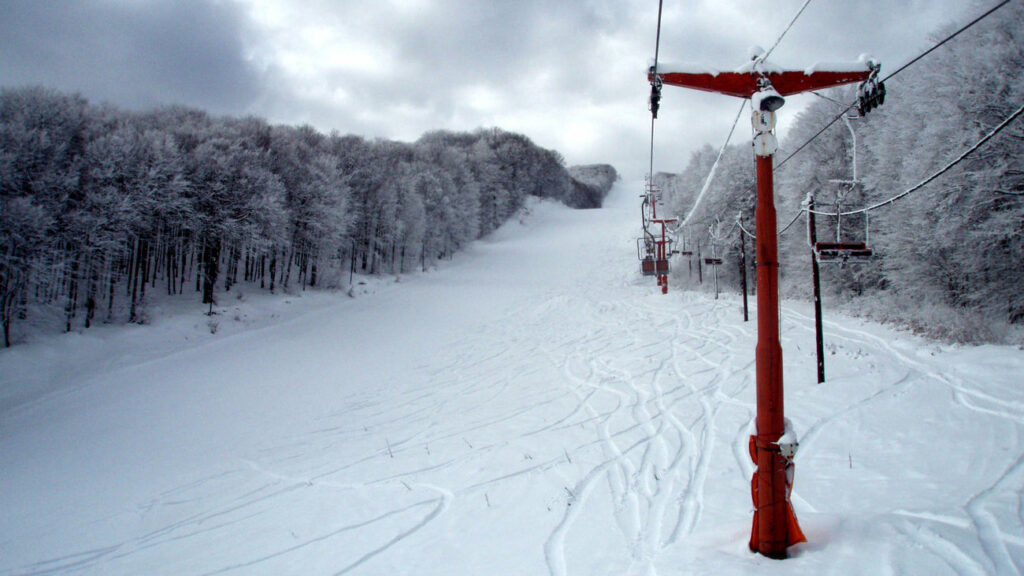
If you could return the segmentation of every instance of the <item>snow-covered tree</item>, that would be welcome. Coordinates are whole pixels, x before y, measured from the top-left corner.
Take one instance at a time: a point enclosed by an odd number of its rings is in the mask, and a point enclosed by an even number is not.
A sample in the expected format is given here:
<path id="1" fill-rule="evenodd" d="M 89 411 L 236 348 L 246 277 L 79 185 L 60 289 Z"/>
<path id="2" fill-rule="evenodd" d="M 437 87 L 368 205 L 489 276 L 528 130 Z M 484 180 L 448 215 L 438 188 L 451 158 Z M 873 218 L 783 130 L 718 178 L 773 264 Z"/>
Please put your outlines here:
<path id="1" fill-rule="evenodd" d="M 403 273 L 415 263 L 424 268 L 498 227 L 522 205 L 527 194 L 569 200 L 572 181 L 559 154 L 539 148 L 524 136 L 493 129 L 468 133 L 432 132 L 414 144 L 322 134 L 310 127 L 272 126 L 258 118 L 215 118 L 200 110 L 172 106 L 141 113 L 123 111 L 40 88 L 0 90 L 0 313 L 7 345 L 12 341 L 12 326 L 35 307 L 61 313 L 63 330 L 91 326 L 99 316 L 105 321 L 146 322 L 147 292 L 165 283 L 168 296 L 194 289 L 213 312 L 217 294 L 245 281 L 272 290 L 289 289 L 294 279 L 300 286 L 341 286 L 342 272 Z"/>

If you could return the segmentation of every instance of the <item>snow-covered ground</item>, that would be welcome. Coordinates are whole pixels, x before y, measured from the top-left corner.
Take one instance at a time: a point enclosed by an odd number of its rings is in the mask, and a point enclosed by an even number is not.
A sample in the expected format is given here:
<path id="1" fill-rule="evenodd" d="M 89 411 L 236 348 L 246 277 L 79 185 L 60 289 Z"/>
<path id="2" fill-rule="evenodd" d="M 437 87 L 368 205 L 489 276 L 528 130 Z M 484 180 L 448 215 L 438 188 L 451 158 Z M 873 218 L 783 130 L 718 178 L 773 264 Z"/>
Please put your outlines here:
<path id="1" fill-rule="evenodd" d="M 1019 574 L 1024 568 L 1024 386 L 1024 352 L 1010 347 L 946 347 L 827 312 L 828 382 L 816 385 L 811 307 L 787 302 L 782 309 L 787 413 L 800 437 L 793 501 L 809 542 L 793 548 L 790 560 L 773 561 L 747 551 L 751 512 L 747 440 L 753 415 L 755 323 L 743 323 L 738 297 L 657 291 L 653 280 L 640 278 L 633 246 L 641 185 L 617 185 L 603 210 L 575 211 L 545 202 L 431 273 L 373 284 L 355 300 L 339 294 L 224 299 L 215 335 L 197 306 L 160 312 L 152 326 L 108 328 L 44 339 L 0 353 L 0 574 L 534 575 L 599 574 Z"/>

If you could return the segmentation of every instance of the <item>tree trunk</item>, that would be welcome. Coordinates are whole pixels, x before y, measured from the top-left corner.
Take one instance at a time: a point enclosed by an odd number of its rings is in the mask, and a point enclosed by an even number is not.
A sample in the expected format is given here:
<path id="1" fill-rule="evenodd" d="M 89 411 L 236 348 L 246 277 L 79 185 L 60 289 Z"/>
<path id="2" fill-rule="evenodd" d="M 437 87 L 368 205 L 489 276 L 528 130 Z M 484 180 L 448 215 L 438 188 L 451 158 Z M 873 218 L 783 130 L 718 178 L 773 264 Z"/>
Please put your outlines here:
<path id="1" fill-rule="evenodd" d="M 233 259 L 232 263 L 231 274 L 232 284 L 238 284 L 238 272 L 240 267 L 240 263 L 244 250 L 240 247 L 236 247 L 233 252 Z"/>
<path id="2" fill-rule="evenodd" d="M 75 315 L 77 307 L 78 289 L 78 275 L 79 265 L 78 256 L 72 258 L 66 304 L 65 305 L 65 332 L 71 332 L 71 322 Z"/>
<path id="3" fill-rule="evenodd" d="M 219 273 L 220 239 L 214 238 L 204 243 L 204 249 L 202 257 L 203 273 L 203 298 L 202 303 L 206 304 L 210 304 L 212 312 L 212 307 L 215 303 L 215 286 Z"/>
<path id="4" fill-rule="evenodd" d="M 152 259 L 152 253 L 149 240 L 144 240 L 140 242 L 142 269 L 141 268 L 142 276 L 140 295 L 140 300 L 145 300 L 146 292 L 146 287 L 150 280 Z"/>
<path id="5" fill-rule="evenodd" d="M 174 267 L 177 261 L 173 245 L 169 243 L 166 249 L 165 259 L 166 263 L 167 291 L 168 295 L 174 295 L 174 279 L 175 275 Z"/>
<path id="6" fill-rule="evenodd" d="M 116 275 L 112 272 L 108 279 L 109 284 L 108 289 L 108 305 L 107 316 L 105 322 L 108 323 L 112 322 L 113 318 L 113 308 L 117 281 L 115 279 Z"/>
<path id="7" fill-rule="evenodd" d="M 10 332 L 11 322 L 15 308 L 14 303 L 17 301 L 18 293 L 24 287 L 7 285 L 3 287 L 2 295 L 0 295 L 0 323 L 2 321 L 4 337 L 4 345 L 9 348 L 11 345 Z"/>
<path id="8" fill-rule="evenodd" d="M 224 291 L 229 292 L 234 282 L 234 272 L 236 268 L 236 248 L 232 245 L 228 250 L 227 264 L 225 273 L 224 286 Z"/>
<path id="9" fill-rule="evenodd" d="M 201 281 L 203 276 L 203 269 L 205 261 L 203 257 L 207 251 L 207 241 L 204 237 L 200 251 L 200 265 L 195 266 L 196 282 L 195 292 L 201 291 L 202 287 Z M 193 265 L 195 262 L 195 255 L 193 252 Z"/>
<path id="10" fill-rule="evenodd" d="M 181 252 L 181 260 L 180 269 L 178 272 L 179 283 L 178 294 L 184 294 L 184 283 L 189 275 L 188 259 L 194 252 L 194 246 L 189 245 L 187 250 L 185 249 L 185 245 L 183 242 Z"/>
<path id="11" fill-rule="evenodd" d="M 99 275 L 92 257 L 90 257 L 87 272 L 88 282 L 86 300 L 86 313 L 84 325 L 86 329 L 90 328 L 95 315 L 96 303 L 96 296 L 98 291 Z"/>
<path id="12" fill-rule="evenodd" d="M 295 254 L 295 250 L 294 245 L 289 252 L 288 259 L 285 268 L 283 272 L 282 287 L 283 290 L 287 291 L 290 279 L 290 275 L 293 264 Z"/>
<path id="13" fill-rule="evenodd" d="M 269 267 L 269 274 L 270 282 L 269 289 L 271 293 L 274 293 L 275 287 L 276 274 L 277 262 L 277 252 L 278 251 L 274 250 L 271 255 Z"/>
<path id="14" fill-rule="evenodd" d="M 139 278 L 141 275 L 142 245 L 143 241 L 138 238 L 134 238 L 134 247 L 132 260 L 132 264 L 129 269 L 130 304 L 129 321 L 131 323 L 137 322 L 137 306 L 138 298 Z"/>

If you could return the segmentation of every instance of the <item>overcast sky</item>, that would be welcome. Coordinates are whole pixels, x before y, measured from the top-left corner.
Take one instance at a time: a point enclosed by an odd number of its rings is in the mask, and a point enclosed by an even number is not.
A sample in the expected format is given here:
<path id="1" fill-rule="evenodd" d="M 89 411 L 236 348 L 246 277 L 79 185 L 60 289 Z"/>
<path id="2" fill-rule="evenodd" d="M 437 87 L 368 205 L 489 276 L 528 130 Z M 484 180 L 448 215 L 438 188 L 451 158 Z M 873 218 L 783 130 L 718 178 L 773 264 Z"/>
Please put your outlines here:
<path id="1" fill-rule="evenodd" d="M 658 1 L 649 0 L 0 0 L 0 86 L 44 85 L 135 110 L 176 103 L 232 115 L 254 114 L 275 123 L 309 124 L 321 130 L 411 141 L 429 129 L 466 130 L 491 125 L 526 134 L 539 145 L 561 151 L 569 164 L 612 163 L 626 178 L 640 178 L 647 172 L 650 128 L 645 70 L 654 53 Z M 814 0 L 769 59 L 782 66 L 802 69 L 818 61 L 851 61 L 866 52 L 883 61 L 883 73 L 893 70 L 932 44 L 936 28 L 996 3 L 966 0 Z M 805 0 L 664 0 L 661 61 L 703 63 L 723 70 L 743 65 L 751 45 L 771 46 Z M 680 171 L 694 149 L 706 143 L 717 149 L 723 143 L 740 103 L 739 99 L 666 87 L 655 138 L 655 171 Z M 779 115 L 782 132 L 810 97 L 791 97 Z M 749 122 L 742 122 L 733 142 L 749 138 Z"/>

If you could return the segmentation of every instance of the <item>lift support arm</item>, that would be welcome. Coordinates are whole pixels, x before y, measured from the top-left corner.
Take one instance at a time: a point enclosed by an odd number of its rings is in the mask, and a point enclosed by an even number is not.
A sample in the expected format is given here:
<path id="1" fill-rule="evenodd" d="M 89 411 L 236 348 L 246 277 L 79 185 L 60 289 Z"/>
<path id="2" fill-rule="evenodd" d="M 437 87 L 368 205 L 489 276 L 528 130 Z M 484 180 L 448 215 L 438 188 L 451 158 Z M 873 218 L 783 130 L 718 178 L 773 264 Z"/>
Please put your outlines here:
<path id="1" fill-rule="evenodd" d="M 715 73 L 679 72 L 667 71 L 658 73 L 664 85 L 668 85 L 724 94 L 742 98 L 749 98 L 759 90 L 759 79 L 763 76 L 780 95 L 785 96 L 847 84 L 866 81 L 870 76 L 871 70 L 866 63 L 864 69 L 856 71 L 829 71 L 825 70 L 805 71 L 787 71 L 762 73 L 752 72 L 719 72 Z M 649 80 L 653 80 L 653 74 L 648 73 Z"/>

